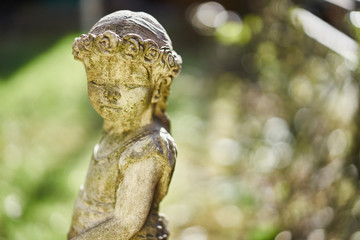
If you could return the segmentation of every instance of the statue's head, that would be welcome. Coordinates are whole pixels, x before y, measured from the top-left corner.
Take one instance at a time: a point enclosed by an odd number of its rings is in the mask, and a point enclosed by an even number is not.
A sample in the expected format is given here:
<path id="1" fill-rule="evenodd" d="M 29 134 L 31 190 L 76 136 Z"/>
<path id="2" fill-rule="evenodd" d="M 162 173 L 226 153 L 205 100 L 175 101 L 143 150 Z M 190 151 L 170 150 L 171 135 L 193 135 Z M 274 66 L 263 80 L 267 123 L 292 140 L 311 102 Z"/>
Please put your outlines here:
<path id="1" fill-rule="evenodd" d="M 124 102 L 128 105 L 126 111 L 132 111 L 129 115 L 144 111 L 145 106 L 150 105 L 153 116 L 161 121 L 166 128 L 168 123 L 166 116 L 166 103 L 172 80 L 180 71 L 182 61 L 180 56 L 173 50 L 171 41 L 164 28 L 151 16 L 142 12 L 118 11 L 104 17 L 92 27 L 89 33 L 76 38 L 73 44 L 73 54 L 76 59 L 83 62 L 87 73 L 89 97 L 96 111 L 105 119 L 115 121 L 122 116 L 116 114 L 121 111 L 116 110 L 117 103 Z"/>

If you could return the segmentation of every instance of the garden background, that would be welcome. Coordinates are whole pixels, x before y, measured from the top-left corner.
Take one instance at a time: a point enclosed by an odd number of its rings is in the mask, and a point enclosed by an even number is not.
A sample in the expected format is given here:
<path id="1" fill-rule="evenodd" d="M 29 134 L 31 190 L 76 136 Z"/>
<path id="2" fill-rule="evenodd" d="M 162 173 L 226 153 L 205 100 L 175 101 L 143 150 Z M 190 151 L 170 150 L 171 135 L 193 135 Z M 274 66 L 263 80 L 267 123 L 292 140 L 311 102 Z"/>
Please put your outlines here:
<path id="1" fill-rule="evenodd" d="M 93 148 L 101 136 L 102 121 L 92 108 L 87 98 L 85 73 L 82 64 L 73 60 L 71 46 L 74 38 L 85 32 L 97 21 L 97 17 L 119 9 L 142 10 L 154 15 L 168 31 L 176 51 L 182 56 L 184 64 L 181 75 L 174 80 L 167 113 L 172 121 L 172 134 L 178 146 L 177 164 L 169 192 L 160 209 L 169 217 L 172 240 L 292 240 L 360 240 L 360 203 L 359 180 L 360 161 L 358 41 L 360 22 L 357 1 L 292 1 L 286 0 L 199 2 L 178 0 L 166 1 L 118 1 L 34 0 L 2 3 L 0 21 L 0 240 L 65 239 L 70 223 L 72 210 L 79 187 L 83 183 Z"/>

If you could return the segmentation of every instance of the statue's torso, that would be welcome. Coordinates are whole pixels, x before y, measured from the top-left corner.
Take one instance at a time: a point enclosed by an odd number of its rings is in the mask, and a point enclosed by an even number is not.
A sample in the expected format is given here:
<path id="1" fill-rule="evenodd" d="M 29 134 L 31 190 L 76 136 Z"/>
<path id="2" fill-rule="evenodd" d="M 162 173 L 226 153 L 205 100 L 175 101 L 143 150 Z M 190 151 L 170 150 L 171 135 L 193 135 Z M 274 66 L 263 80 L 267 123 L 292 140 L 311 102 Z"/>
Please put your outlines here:
<path id="1" fill-rule="evenodd" d="M 102 146 L 100 144 L 95 147 L 84 186 L 80 190 L 79 196 L 75 205 L 71 230 L 69 235 L 73 234 L 76 235 L 89 229 L 113 217 L 116 203 L 116 194 L 121 178 L 122 170 L 127 166 L 129 159 L 133 159 L 140 158 L 137 160 L 141 161 L 141 157 L 144 156 L 144 151 L 156 151 L 161 153 L 164 158 L 163 160 L 169 165 L 162 174 L 164 181 L 160 181 L 155 190 L 153 202 L 148 218 L 141 231 L 131 239 L 166 239 L 166 233 L 167 235 L 165 219 L 158 215 L 158 205 L 166 193 L 173 169 L 175 161 L 176 153 L 175 145 L 171 137 L 166 131 L 155 128 L 131 139 L 126 141 L 109 154 L 103 154 L 102 147 L 108 147 L 106 144 Z M 161 236 L 163 234 L 163 238 L 158 238 L 155 236 Z"/>

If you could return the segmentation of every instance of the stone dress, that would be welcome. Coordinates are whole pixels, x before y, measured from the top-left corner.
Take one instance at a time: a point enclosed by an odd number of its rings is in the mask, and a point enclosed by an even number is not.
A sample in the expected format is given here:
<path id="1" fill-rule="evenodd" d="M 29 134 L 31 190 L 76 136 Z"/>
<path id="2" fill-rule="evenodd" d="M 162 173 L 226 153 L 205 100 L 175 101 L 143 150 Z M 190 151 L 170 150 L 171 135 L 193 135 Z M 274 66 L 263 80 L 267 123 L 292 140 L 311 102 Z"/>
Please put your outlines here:
<path id="1" fill-rule="evenodd" d="M 107 157 L 102 159 L 95 159 L 93 154 L 85 183 L 81 189 L 77 200 L 74 209 L 71 228 L 68 237 L 69 239 L 78 235 L 110 219 L 114 216 L 114 212 L 116 200 L 116 192 L 119 185 L 119 179 L 121 179 L 122 169 L 128 165 L 130 161 L 140 161 L 150 154 L 156 154 L 161 157 L 156 157 L 162 167 L 160 179 L 155 188 L 153 198 L 151 209 L 145 222 L 141 230 L 134 235 L 130 240 L 145 240 L 168 239 L 169 233 L 166 218 L 159 213 L 159 204 L 167 192 L 174 168 L 176 156 L 176 146 L 173 139 L 169 133 L 158 124 L 154 123 L 138 130 L 126 137 L 120 147 L 119 147 Z"/>

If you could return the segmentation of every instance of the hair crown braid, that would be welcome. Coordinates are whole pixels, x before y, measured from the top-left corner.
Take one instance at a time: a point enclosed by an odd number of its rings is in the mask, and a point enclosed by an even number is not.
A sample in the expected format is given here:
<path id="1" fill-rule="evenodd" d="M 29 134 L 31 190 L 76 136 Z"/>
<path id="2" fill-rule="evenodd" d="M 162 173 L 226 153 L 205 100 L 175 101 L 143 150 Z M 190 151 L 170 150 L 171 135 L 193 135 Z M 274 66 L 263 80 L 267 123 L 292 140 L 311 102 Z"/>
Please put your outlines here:
<path id="1" fill-rule="evenodd" d="M 167 76 L 174 77 L 178 75 L 181 69 L 182 59 L 175 51 L 168 47 L 164 46 L 160 48 L 157 43 L 150 39 L 143 40 L 142 37 L 136 34 L 127 34 L 122 37 L 110 30 L 108 30 L 103 33 L 97 35 L 92 33 L 84 34 L 77 38 L 75 38 L 73 45 L 73 54 L 76 59 L 82 61 L 84 58 L 94 54 L 102 56 L 112 56 L 117 55 L 125 59 L 128 59 L 134 61 L 142 61 L 144 65 L 151 65 L 152 69 L 160 68 Z"/>

